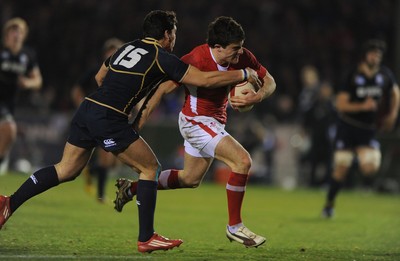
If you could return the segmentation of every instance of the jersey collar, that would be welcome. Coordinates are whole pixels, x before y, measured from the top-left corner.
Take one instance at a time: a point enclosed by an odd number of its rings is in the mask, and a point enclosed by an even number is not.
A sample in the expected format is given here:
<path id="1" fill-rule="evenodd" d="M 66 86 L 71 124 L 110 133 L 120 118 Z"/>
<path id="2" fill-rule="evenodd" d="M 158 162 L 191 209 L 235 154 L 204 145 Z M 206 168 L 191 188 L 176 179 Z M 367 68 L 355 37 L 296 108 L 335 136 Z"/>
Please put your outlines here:
<path id="1" fill-rule="evenodd" d="M 209 51 L 212 58 L 216 64 L 219 71 L 228 71 L 229 65 L 229 63 L 227 66 L 223 66 L 219 64 L 218 63 L 212 52 L 212 50 L 209 46 Z"/>
<path id="2" fill-rule="evenodd" d="M 141 40 L 146 43 L 153 44 L 157 45 L 162 48 L 161 44 L 157 42 L 158 41 L 154 38 L 148 37 L 145 38 Z"/>

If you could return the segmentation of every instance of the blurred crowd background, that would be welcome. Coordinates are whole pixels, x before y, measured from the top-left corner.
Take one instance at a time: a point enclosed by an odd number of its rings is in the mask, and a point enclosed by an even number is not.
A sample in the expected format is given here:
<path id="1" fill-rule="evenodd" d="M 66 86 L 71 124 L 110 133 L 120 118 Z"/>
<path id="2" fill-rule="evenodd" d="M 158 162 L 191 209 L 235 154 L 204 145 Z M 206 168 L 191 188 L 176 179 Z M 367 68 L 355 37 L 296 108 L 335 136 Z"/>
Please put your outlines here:
<path id="1" fill-rule="evenodd" d="M 20 129 L 18 143 L 13 150 L 10 160 L 10 167 L 19 170 L 53 163 L 57 160 L 67 132 L 69 120 L 75 109 L 71 100 L 71 89 L 86 70 L 102 65 L 102 45 L 108 38 L 116 37 L 126 42 L 140 37 L 143 18 L 151 9 L 175 10 L 179 21 L 176 46 L 174 52 L 178 56 L 185 54 L 195 46 L 204 43 L 209 22 L 222 15 L 234 17 L 243 27 L 246 33 L 245 47 L 251 50 L 275 78 L 278 90 L 272 97 L 257 106 L 249 113 L 240 113 L 230 110 L 227 128 L 252 154 L 254 161 L 252 181 L 260 183 L 277 184 L 290 188 L 298 185 L 319 186 L 325 184 L 329 172 L 331 143 L 335 129 L 334 125 L 335 113 L 332 104 L 333 96 L 343 74 L 357 62 L 361 44 L 369 38 L 379 38 L 387 41 L 388 49 L 383 63 L 391 68 L 400 80 L 400 1 L 390 0 L 381 1 L 375 0 L 254 0 L 220 1 L 200 0 L 193 1 L 155 0 L 138 1 L 130 0 L 40 0 L 32 1 L 14 0 L 0 0 L 0 24 L 17 15 L 27 20 L 30 28 L 27 45 L 36 51 L 44 82 L 43 88 L 39 92 L 25 91 L 21 92 L 18 100 L 17 119 Z M 177 126 L 177 116 L 182 100 L 182 95 L 179 91 L 168 96 L 154 114 L 143 134 L 155 150 L 164 166 L 180 167 L 181 161 L 182 143 Z M 380 177 L 381 182 L 398 189 L 399 167 L 393 159 L 399 156 L 399 128 L 393 133 L 380 136 L 384 151 L 384 162 Z M 217 181 L 223 179 L 224 167 L 216 165 L 209 176 Z"/>

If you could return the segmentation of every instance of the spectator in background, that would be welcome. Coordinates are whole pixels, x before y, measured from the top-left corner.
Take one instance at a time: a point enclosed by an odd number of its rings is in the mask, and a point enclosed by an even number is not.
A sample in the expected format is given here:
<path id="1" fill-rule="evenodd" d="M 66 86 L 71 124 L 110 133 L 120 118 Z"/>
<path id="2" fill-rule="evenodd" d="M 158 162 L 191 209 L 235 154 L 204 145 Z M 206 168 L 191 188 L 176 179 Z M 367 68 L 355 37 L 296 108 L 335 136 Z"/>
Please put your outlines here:
<path id="1" fill-rule="evenodd" d="M 17 126 L 13 117 L 17 95 L 19 89 L 29 89 L 36 90 L 41 88 L 42 84 L 42 76 L 36 58 L 34 51 L 24 46 L 25 41 L 28 35 L 29 30 L 26 21 L 21 18 L 17 17 L 7 21 L 3 27 L 2 37 L 3 36 L 0 52 L 0 167 L 15 142 L 17 134 Z"/>
<path id="2" fill-rule="evenodd" d="M 307 182 L 309 186 L 316 187 L 328 181 L 331 174 L 332 164 L 332 152 L 334 125 L 334 112 L 332 100 L 333 94 L 333 90 L 328 82 L 321 82 L 317 68 L 308 64 L 302 68 L 301 74 L 302 90 L 299 96 L 299 117 L 305 139 L 309 141 L 309 147 L 302 156 L 301 162 L 303 166 L 302 171 L 306 170 L 310 173 L 304 173 L 308 179 Z M 323 169 L 323 175 L 318 175 L 321 166 Z M 309 168 L 304 167 L 305 164 L 309 164 Z"/>
<path id="3" fill-rule="evenodd" d="M 88 193 L 92 193 L 92 176 L 97 176 L 97 198 L 100 203 L 105 203 L 105 190 L 107 178 L 107 173 L 109 168 L 115 165 L 116 160 L 112 153 L 106 151 L 98 147 L 95 150 L 90 161 L 83 171 L 85 182 L 85 188 Z M 97 67 L 86 72 L 81 78 L 77 84 L 73 86 L 71 93 L 72 101 L 77 109 L 85 98 L 99 87 L 94 79 L 98 69 Z M 122 46 L 123 42 L 116 38 L 111 38 L 104 42 L 102 53 L 103 62 L 114 53 L 118 48 Z"/>
<path id="4" fill-rule="evenodd" d="M 334 210 L 335 200 L 349 169 L 355 158 L 358 162 L 358 167 L 362 174 L 366 176 L 371 176 L 377 172 L 381 164 L 381 154 L 378 141 L 376 139 L 376 135 L 377 131 L 388 131 L 392 130 L 398 117 L 399 103 L 399 87 L 393 74 L 389 68 L 381 65 L 386 46 L 384 41 L 373 39 L 368 41 L 363 45 L 360 60 L 354 70 L 350 72 L 344 82 L 340 87 L 336 97 L 336 106 L 338 114 L 337 133 L 335 142 L 334 161 L 334 168 L 332 178 L 327 195 L 326 202 L 322 212 L 323 217 L 329 218 L 334 215 Z"/>

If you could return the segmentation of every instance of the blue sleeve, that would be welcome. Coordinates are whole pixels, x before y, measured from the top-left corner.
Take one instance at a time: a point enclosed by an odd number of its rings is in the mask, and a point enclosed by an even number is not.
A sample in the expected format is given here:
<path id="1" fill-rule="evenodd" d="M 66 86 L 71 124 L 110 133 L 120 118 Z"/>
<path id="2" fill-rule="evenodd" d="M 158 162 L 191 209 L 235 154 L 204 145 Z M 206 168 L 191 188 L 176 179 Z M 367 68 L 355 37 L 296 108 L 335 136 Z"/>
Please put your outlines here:
<path id="1" fill-rule="evenodd" d="M 172 54 L 165 52 L 161 52 L 159 58 L 159 64 L 161 68 L 160 69 L 165 72 L 166 75 L 172 80 L 177 81 L 175 82 L 180 82 L 187 72 L 189 65 L 180 60 L 178 57 Z"/>

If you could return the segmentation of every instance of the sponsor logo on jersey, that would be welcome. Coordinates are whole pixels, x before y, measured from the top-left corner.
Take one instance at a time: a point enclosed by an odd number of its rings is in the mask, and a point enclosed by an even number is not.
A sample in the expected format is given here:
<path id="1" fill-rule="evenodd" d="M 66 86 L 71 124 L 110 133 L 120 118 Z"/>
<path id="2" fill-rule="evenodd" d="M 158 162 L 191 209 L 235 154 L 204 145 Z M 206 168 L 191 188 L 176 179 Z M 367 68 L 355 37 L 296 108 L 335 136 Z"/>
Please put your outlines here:
<path id="1" fill-rule="evenodd" d="M 34 175 L 32 174 L 30 177 L 30 178 L 33 182 L 35 184 L 39 183 L 38 182 L 38 181 Z"/>
<path id="2" fill-rule="evenodd" d="M 379 86 L 359 86 L 361 87 L 357 87 L 356 91 L 357 95 L 357 97 L 363 98 L 368 97 L 378 97 L 382 96 L 382 88 Z"/>
<path id="3" fill-rule="evenodd" d="M 115 141 L 111 138 L 109 139 L 105 139 L 103 142 L 106 148 L 109 147 L 115 146 L 117 145 Z"/>
<path id="4" fill-rule="evenodd" d="M 381 85 L 385 84 L 384 83 L 384 78 L 382 74 L 377 74 L 375 78 L 375 80 L 376 84 Z"/>

